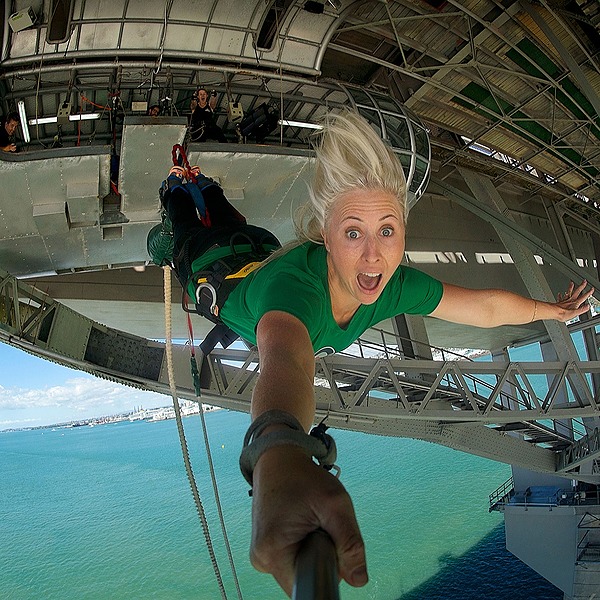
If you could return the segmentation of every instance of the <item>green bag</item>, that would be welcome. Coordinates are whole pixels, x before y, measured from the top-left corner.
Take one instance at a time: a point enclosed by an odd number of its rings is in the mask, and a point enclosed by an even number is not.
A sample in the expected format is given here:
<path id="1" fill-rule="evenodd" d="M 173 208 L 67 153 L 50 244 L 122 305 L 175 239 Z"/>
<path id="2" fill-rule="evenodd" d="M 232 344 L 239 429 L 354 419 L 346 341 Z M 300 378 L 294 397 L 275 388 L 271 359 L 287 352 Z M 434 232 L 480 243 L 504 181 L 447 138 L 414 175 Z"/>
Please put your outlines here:
<path id="1" fill-rule="evenodd" d="M 147 249 L 148 253 L 151 258 L 153 263 L 160 266 L 172 265 L 174 244 L 172 225 L 170 220 L 167 215 L 163 213 L 162 223 L 155 226 L 149 231 L 147 238 Z"/>

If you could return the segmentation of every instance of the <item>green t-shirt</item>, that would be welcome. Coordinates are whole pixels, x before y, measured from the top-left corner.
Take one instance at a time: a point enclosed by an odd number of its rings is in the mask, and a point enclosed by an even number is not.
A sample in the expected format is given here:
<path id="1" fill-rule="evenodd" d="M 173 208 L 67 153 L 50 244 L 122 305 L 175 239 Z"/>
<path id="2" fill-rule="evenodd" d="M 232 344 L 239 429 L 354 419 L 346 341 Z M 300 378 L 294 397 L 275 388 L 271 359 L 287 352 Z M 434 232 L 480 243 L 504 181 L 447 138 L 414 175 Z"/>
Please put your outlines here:
<path id="1" fill-rule="evenodd" d="M 431 313 L 440 302 L 443 291 L 441 282 L 421 272 L 406 266 L 400 265 L 376 302 L 370 305 L 361 305 L 346 328 L 342 329 L 333 318 L 328 286 L 326 252 L 324 246 L 311 243 L 306 243 L 291 250 L 248 275 L 232 292 L 222 308 L 220 315 L 225 324 L 250 343 L 256 344 L 255 329 L 262 316 L 270 311 L 283 311 L 296 317 L 306 326 L 316 355 L 342 351 L 356 341 L 365 330 L 387 318 L 404 313 L 425 315 Z"/>

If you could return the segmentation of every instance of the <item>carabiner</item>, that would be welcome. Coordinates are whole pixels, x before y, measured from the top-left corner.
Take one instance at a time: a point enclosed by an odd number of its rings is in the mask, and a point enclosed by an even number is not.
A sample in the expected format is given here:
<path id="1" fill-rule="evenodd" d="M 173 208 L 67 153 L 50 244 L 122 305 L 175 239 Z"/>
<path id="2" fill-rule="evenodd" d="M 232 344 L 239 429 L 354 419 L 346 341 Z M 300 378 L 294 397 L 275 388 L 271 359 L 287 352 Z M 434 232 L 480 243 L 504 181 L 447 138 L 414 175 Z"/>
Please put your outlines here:
<path id="1" fill-rule="evenodd" d="M 201 303 L 200 295 L 203 288 L 208 289 L 211 294 L 212 298 L 212 303 L 209 309 L 211 314 L 217 317 L 219 312 L 219 308 L 217 305 L 217 294 L 216 289 L 209 283 L 206 282 L 197 284 L 196 293 L 196 302 L 199 306 Z"/>

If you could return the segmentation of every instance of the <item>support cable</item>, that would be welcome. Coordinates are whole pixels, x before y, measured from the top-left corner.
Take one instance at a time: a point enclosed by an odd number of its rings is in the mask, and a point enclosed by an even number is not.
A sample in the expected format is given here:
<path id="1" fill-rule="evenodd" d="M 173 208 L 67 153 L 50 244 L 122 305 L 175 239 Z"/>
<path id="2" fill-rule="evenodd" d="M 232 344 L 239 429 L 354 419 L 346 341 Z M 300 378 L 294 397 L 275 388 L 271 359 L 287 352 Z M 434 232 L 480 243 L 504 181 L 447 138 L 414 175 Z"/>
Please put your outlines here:
<path id="1" fill-rule="evenodd" d="M 201 522 L 207 547 L 217 582 L 223 599 L 227 600 L 227 597 L 211 539 L 205 512 L 199 493 L 191 465 L 187 443 L 184 432 L 174 375 L 172 350 L 171 327 L 171 272 L 169 266 L 164 266 L 163 271 L 165 314 L 165 348 L 167 360 L 168 380 L 173 402 L 181 448 L 187 476 Z"/>
<path id="2" fill-rule="evenodd" d="M 200 380 L 197 361 L 194 349 L 194 339 L 190 314 L 188 311 L 187 316 L 191 354 L 190 360 L 191 360 L 193 380 L 196 395 L 199 400 L 201 422 L 208 464 L 212 483 L 214 496 L 226 550 L 237 593 L 239 599 L 242 600 L 242 595 L 237 575 L 227 532 L 219 494 L 217 481 L 212 458 L 205 419 L 204 410 L 201 399 L 201 395 Z"/>

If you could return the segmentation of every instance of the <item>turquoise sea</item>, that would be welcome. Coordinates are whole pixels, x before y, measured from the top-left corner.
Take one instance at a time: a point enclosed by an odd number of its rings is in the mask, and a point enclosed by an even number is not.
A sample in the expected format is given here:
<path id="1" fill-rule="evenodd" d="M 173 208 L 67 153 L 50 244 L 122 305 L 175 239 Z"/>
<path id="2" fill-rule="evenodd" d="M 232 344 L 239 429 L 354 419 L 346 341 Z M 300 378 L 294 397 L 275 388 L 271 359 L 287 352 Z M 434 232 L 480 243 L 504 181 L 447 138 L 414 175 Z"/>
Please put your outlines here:
<path id="1" fill-rule="evenodd" d="M 220 596 L 184 470 L 174 421 L 138 422 L 89 427 L 0 433 L 0 596 L 1 600 L 170 599 L 219 600 Z M 407 439 L 385 438 L 335 430 L 343 481 L 352 496 L 367 546 L 370 583 L 358 591 L 342 583 L 342 599 L 405 600 L 561 600 L 563 594 L 505 551 L 502 515 L 488 512 L 488 495 L 510 476 L 510 467 L 431 444 Z M 248 562 L 250 499 L 237 466 L 241 440 L 249 422 L 249 416 L 222 410 L 208 413 L 206 418 L 221 499 L 243 598 L 253 600 L 284 599 L 284 595 L 269 576 L 255 572 Z M 221 536 L 203 447 L 200 417 L 183 419 L 193 461 L 229 599 L 237 598 Z"/>

